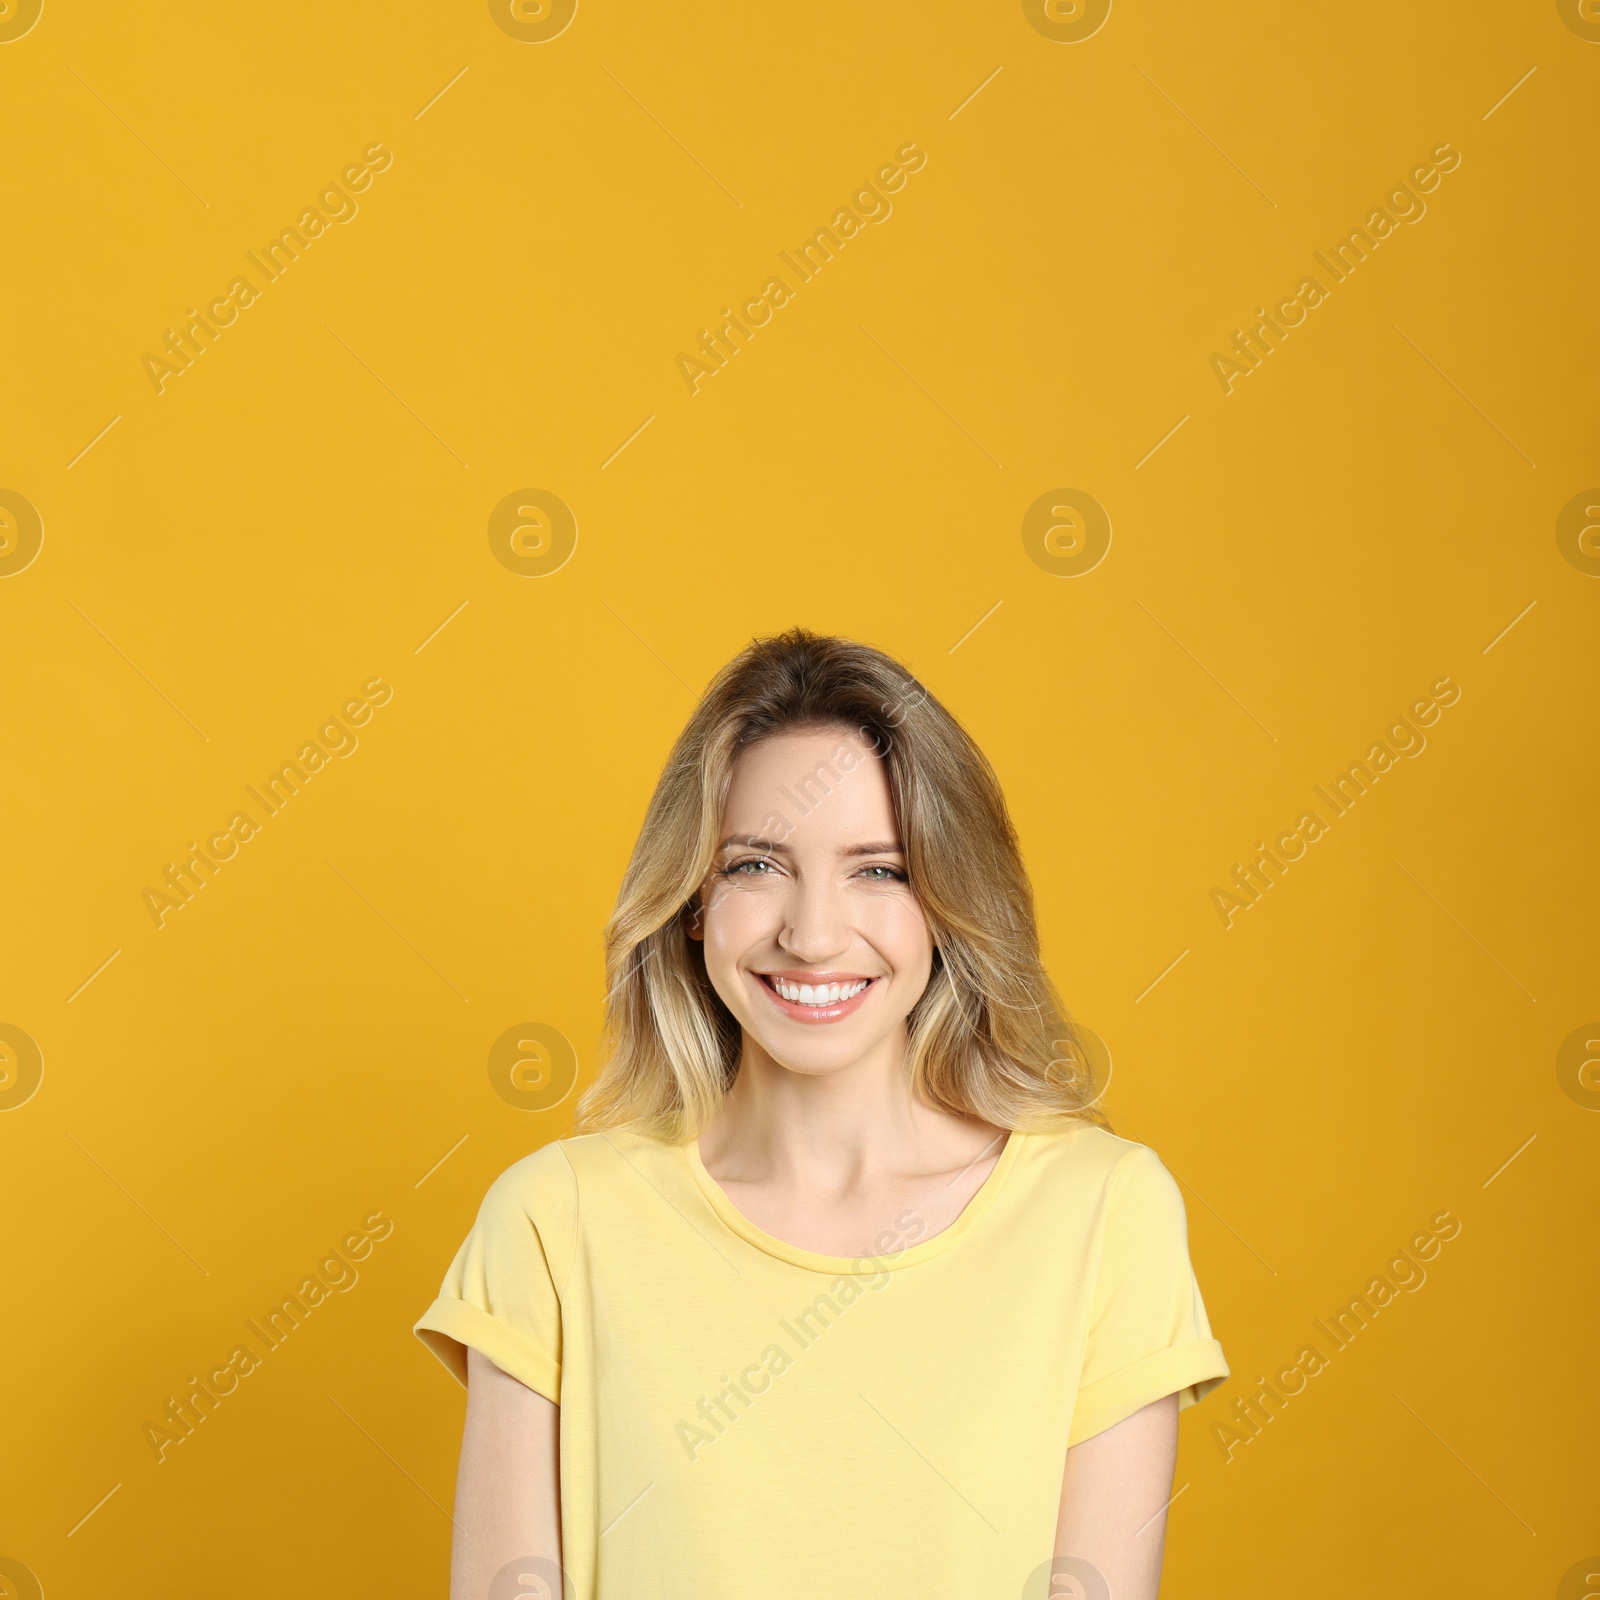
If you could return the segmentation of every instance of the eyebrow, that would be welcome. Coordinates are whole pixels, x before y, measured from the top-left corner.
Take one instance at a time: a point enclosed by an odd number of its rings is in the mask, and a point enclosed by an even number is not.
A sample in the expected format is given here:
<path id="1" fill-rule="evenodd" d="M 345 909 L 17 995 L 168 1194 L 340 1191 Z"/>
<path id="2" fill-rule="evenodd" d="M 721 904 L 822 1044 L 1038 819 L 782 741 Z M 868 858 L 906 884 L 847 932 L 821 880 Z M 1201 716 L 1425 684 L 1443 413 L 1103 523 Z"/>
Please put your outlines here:
<path id="1" fill-rule="evenodd" d="M 787 846 L 761 836 L 753 835 L 731 835 L 720 844 L 719 852 L 734 846 L 740 846 L 774 854 L 791 854 Z M 904 854 L 903 847 L 898 841 L 885 842 L 871 842 L 850 846 L 843 850 L 842 854 L 849 857 L 859 857 L 888 854 Z"/>

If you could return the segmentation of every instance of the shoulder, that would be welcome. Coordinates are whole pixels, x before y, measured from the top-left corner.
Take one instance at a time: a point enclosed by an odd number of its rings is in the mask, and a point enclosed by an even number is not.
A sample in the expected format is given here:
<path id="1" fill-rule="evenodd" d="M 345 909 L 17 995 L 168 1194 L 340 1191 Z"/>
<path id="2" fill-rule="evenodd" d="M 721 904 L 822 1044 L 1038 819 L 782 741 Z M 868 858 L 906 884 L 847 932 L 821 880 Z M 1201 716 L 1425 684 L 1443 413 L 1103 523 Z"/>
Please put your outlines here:
<path id="1" fill-rule="evenodd" d="M 1093 1124 L 1079 1125 L 1030 1137 L 1038 1143 L 1032 1162 L 1037 1179 L 1023 1201 L 1039 1216 L 1052 1218 L 1060 1228 L 1085 1227 L 1097 1242 L 1099 1273 L 1107 1283 L 1122 1282 L 1130 1273 L 1152 1282 L 1163 1282 L 1187 1269 L 1188 1223 L 1181 1187 L 1153 1148 L 1116 1136 Z"/>
<path id="2" fill-rule="evenodd" d="M 554 1140 L 515 1162 L 494 1180 L 483 1203 L 501 1212 L 522 1210 L 535 1217 L 576 1210 L 579 1198 L 598 1199 L 607 1193 L 638 1183 L 640 1175 L 653 1179 L 658 1168 L 669 1164 L 676 1148 L 627 1130 L 610 1130 Z"/>
<path id="3" fill-rule="evenodd" d="M 498 1175 L 490 1185 L 482 1202 L 481 1215 L 484 1219 L 508 1222 L 520 1217 L 535 1221 L 552 1218 L 570 1209 L 575 1198 L 573 1168 L 562 1147 L 567 1141 L 555 1140 L 524 1156 Z"/>
<path id="4" fill-rule="evenodd" d="M 1079 1203 L 1092 1197 L 1110 1206 L 1176 1206 L 1181 1214 L 1182 1202 L 1177 1183 L 1153 1148 L 1118 1136 L 1091 1122 L 1071 1122 L 1059 1128 L 1029 1133 L 1023 1154 L 1037 1184 L 1052 1189 L 1068 1189 Z"/>

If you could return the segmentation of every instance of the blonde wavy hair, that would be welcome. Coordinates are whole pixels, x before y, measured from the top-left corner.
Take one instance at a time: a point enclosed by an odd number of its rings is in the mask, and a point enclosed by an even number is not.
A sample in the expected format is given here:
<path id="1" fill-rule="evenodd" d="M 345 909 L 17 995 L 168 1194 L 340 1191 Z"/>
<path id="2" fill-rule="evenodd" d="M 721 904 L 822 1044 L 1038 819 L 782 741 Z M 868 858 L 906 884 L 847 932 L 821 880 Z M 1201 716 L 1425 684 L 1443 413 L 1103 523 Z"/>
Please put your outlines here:
<path id="1" fill-rule="evenodd" d="M 913 1093 L 935 1107 L 1009 1129 L 1047 1127 L 1071 1118 L 1106 1122 L 1095 1103 L 1087 1060 L 1041 961 L 1031 888 L 997 777 L 981 750 L 942 705 L 901 664 L 869 645 L 798 630 L 754 641 L 716 676 L 671 751 L 651 800 L 606 931 L 607 996 L 601 1070 L 578 1104 L 579 1131 L 631 1128 L 677 1144 L 699 1136 L 734 1080 L 742 1046 L 740 1026 L 710 984 L 700 943 L 686 936 L 696 897 L 711 870 L 734 763 L 747 747 L 780 734 L 835 727 L 857 733 L 882 759 L 908 863 L 909 883 L 928 920 L 936 947 L 929 983 L 908 1017 L 910 1081 Z"/>

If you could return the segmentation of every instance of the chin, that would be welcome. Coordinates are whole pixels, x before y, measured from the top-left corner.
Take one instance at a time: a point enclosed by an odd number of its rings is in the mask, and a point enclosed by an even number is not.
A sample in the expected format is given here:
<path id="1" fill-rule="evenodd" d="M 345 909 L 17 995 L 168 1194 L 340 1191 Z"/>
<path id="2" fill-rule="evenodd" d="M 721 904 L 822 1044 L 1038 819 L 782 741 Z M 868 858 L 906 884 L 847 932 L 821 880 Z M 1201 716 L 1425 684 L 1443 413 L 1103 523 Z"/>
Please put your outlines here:
<path id="1" fill-rule="evenodd" d="M 761 1035 L 750 1029 L 749 1036 L 757 1042 L 771 1059 L 786 1070 L 803 1076 L 824 1077 L 847 1069 L 866 1057 L 877 1041 L 840 1039 L 824 1041 L 796 1040 Z"/>
<path id="2" fill-rule="evenodd" d="M 848 1069 L 859 1057 L 848 1060 L 831 1060 L 827 1061 L 784 1059 L 769 1051 L 775 1061 L 786 1071 L 798 1077 L 821 1078 L 833 1076 Z"/>

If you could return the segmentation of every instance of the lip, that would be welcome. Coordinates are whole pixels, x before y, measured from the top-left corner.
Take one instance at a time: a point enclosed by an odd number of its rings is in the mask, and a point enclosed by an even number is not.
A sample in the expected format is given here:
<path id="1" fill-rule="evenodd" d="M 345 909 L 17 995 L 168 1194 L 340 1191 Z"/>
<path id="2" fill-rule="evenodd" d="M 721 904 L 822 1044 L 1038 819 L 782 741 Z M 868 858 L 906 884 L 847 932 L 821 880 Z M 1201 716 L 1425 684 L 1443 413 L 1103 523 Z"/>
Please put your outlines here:
<path id="1" fill-rule="evenodd" d="M 857 973 L 841 973 L 785 970 L 753 973 L 759 987 L 769 1001 L 785 1016 L 802 1024 L 823 1025 L 841 1020 L 855 1012 L 873 992 L 880 979 Z M 819 984 L 865 981 L 868 986 L 849 999 L 827 1006 L 806 1005 L 785 1000 L 771 984 L 772 978 L 781 978 L 789 982 Z"/>

